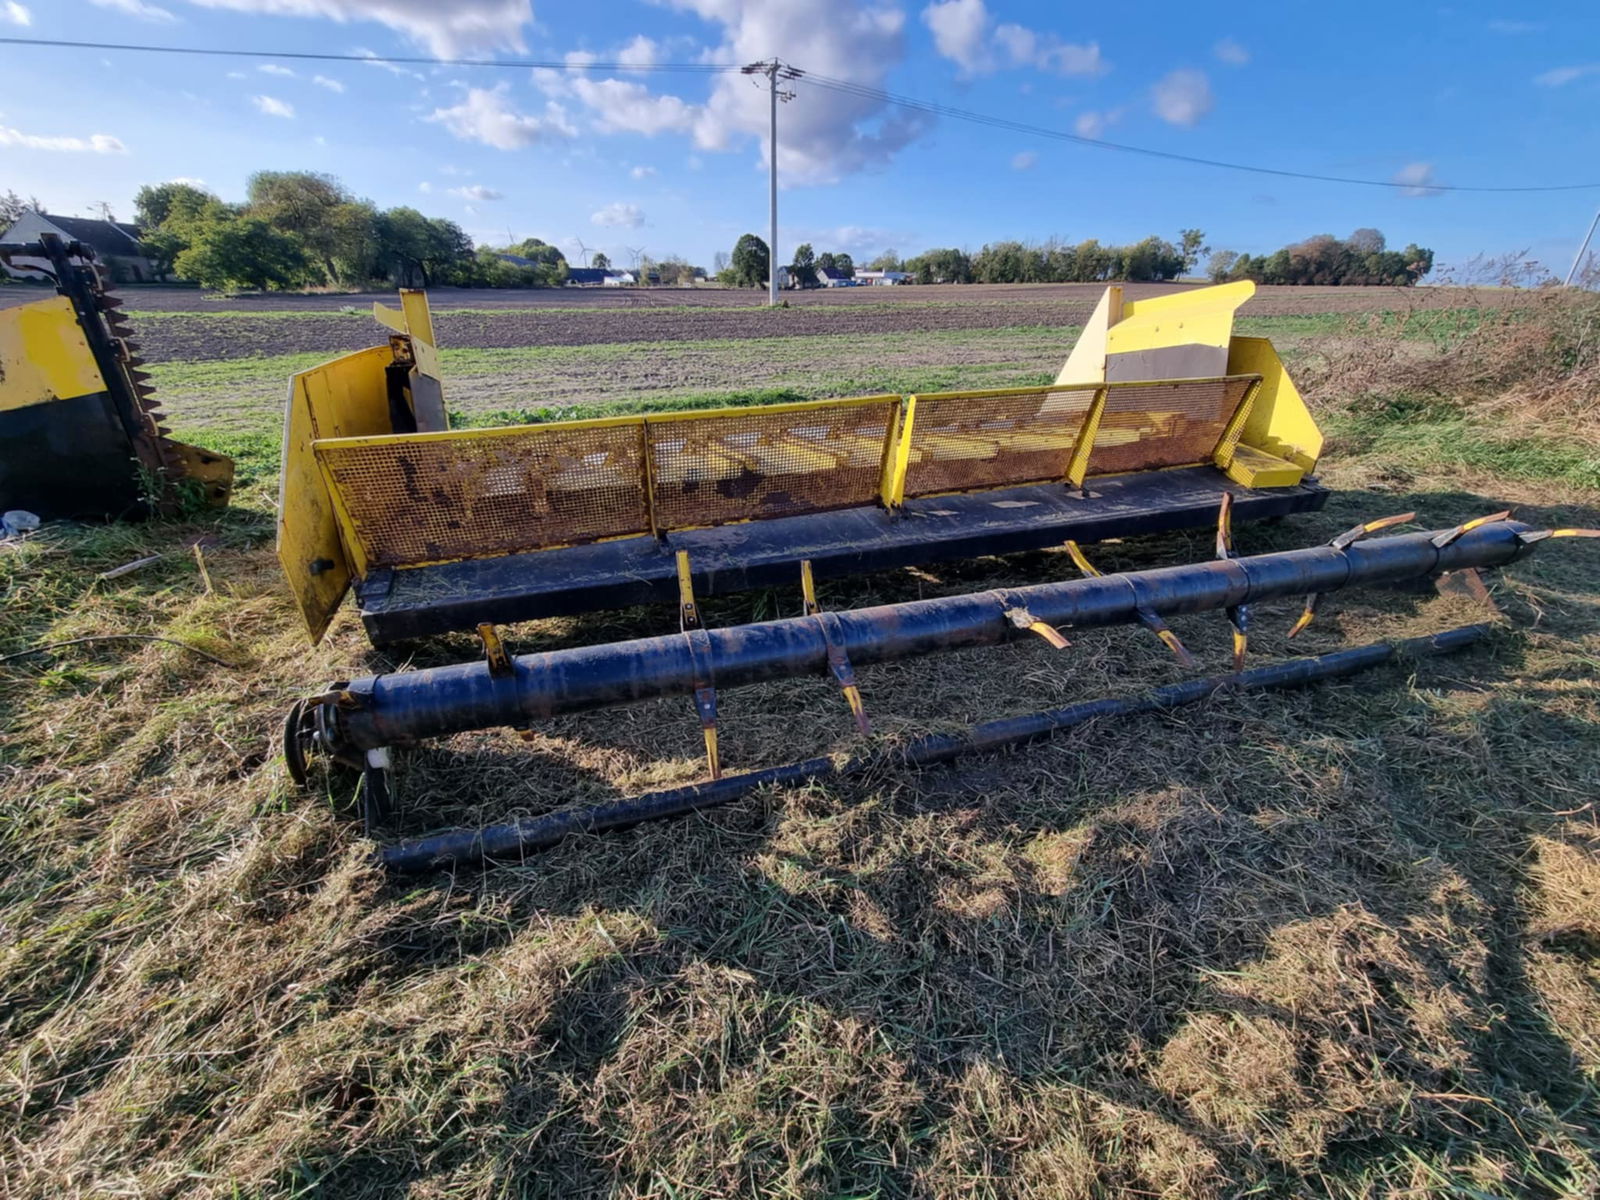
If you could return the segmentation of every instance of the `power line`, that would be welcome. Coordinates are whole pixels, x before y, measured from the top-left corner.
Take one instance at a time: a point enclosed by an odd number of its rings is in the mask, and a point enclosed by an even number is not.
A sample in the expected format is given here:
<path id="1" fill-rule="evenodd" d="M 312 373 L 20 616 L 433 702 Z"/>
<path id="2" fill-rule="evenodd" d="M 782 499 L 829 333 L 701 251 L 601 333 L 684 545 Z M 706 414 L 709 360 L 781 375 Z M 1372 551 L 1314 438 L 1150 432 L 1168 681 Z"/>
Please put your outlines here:
<path id="1" fill-rule="evenodd" d="M 51 39 L 0 37 L 0 44 L 25 46 L 250 58 L 349 62 L 375 64 L 532 69 L 675 72 L 706 74 L 729 73 L 741 70 L 738 64 L 684 63 L 626 63 L 618 61 L 503 59 L 468 59 L 378 54 L 343 54 L 327 52 L 244 50 L 238 49 L 92 42 Z"/>
<path id="2" fill-rule="evenodd" d="M 901 95 L 865 85 L 807 72 L 802 77 L 826 89 L 930 114 L 1025 134 L 1029 136 L 1068 142 L 1098 149 L 1116 151 L 1189 164 L 1294 179 L 1425 192 L 1504 193 L 1553 192 L 1600 189 L 1600 182 L 1556 185 L 1480 186 L 1406 182 L 1318 174 L 1219 160 L 1099 139 Z"/>
<path id="3" fill-rule="evenodd" d="M 1600 189 L 1600 182 L 1548 185 L 1477 186 L 1396 181 L 1312 173 L 1208 158 L 1096 138 L 924 100 L 849 81 L 789 68 L 819 87 L 889 105 L 1050 140 L 1200 166 L 1291 179 L 1422 192 L 1491 193 L 1545 193 Z M 740 64 L 690 63 L 628 63 L 596 60 L 470 59 L 374 54 L 340 54 L 328 52 L 273 51 L 0 37 L 1 45 L 269 59 L 401 65 L 636 72 L 670 72 L 709 75 L 743 71 Z"/>

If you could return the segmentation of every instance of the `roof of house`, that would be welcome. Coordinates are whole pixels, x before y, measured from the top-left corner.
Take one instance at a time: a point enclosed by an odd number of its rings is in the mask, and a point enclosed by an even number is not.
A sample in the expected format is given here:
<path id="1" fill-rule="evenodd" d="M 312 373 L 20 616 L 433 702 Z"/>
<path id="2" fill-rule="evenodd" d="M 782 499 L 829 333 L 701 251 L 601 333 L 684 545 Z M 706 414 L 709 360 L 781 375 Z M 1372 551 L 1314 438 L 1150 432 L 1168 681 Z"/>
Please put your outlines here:
<path id="1" fill-rule="evenodd" d="M 835 268 L 822 266 L 816 268 L 816 272 L 820 277 L 831 280 L 841 280 L 849 278 L 845 273 Z"/>
<path id="2" fill-rule="evenodd" d="M 603 283 L 606 278 L 612 274 L 608 269 L 587 267 L 569 267 L 566 282 L 574 284 Z"/>
<path id="3" fill-rule="evenodd" d="M 45 213 L 39 213 L 43 218 L 60 229 L 68 236 L 93 248 L 98 254 L 125 256 L 146 254 L 139 240 L 139 230 L 135 225 L 94 218 L 68 217 Z"/>

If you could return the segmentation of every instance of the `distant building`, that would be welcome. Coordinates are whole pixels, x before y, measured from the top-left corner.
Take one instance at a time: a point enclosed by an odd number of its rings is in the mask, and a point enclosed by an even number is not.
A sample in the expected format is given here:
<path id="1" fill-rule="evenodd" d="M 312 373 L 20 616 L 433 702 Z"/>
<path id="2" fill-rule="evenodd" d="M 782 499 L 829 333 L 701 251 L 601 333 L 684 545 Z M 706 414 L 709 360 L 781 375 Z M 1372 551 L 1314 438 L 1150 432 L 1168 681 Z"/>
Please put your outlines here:
<path id="1" fill-rule="evenodd" d="M 612 272 L 604 268 L 580 267 L 569 267 L 565 285 L 572 286 L 603 286 Z"/>
<path id="2" fill-rule="evenodd" d="M 875 270 L 862 270 L 858 269 L 855 274 L 855 281 L 859 284 L 880 285 L 900 285 L 912 282 L 913 277 L 910 273 L 899 271 Z"/>
<path id="3" fill-rule="evenodd" d="M 835 268 L 827 267 L 816 267 L 815 271 L 819 286 L 829 288 L 854 286 L 851 278 Z"/>
<path id="4" fill-rule="evenodd" d="M 0 234 L 0 241 L 25 243 L 37 241 L 43 233 L 54 233 L 67 242 L 78 241 L 93 249 L 99 261 L 117 282 L 137 282 L 154 281 L 160 278 L 155 264 L 140 241 L 138 228 L 131 224 L 92 218 L 66 217 L 29 210 Z M 15 258 L 7 273 L 19 278 L 38 277 L 29 271 L 16 269 L 37 263 L 42 268 L 49 267 L 45 259 Z"/>

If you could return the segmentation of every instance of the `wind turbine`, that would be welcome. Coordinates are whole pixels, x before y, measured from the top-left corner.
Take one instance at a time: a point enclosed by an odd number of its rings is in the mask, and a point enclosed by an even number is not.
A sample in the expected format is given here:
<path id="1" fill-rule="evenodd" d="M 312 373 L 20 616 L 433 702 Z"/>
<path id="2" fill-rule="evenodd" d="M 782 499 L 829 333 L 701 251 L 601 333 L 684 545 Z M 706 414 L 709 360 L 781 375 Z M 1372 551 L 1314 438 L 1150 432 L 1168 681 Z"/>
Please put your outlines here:
<path id="1" fill-rule="evenodd" d="M 573 240 L 578 245 L 580 253 L 583 259 L 583 265 L 588 268 L 589 262 L 589 255 L 590 251 L 581 238 L 574 236 Z"/>

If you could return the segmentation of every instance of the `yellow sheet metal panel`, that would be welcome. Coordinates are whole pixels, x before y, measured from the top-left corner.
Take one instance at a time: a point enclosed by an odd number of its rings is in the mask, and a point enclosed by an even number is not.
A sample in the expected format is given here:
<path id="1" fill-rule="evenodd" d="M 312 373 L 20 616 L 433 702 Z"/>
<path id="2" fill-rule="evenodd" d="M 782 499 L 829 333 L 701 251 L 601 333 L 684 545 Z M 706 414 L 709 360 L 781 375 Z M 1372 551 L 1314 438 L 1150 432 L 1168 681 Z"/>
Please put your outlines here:
<path id="1" fill-rule="evenodd" d="M 1299 483 L 1306 473 L 1302 467 L 1246 445 L 1239 445 L 1225 470 L 1226 476 L 1233 481 L 1252 488 L 1288 487 Z"/>
<path id="2" fill-rule="evenodd" d="M 516 427 L 513 437 L 500 430 L 472 430 L 443 435 L 401 435 L 318 441 L 313 450 L 327 472 L 337 506 L 348 519 L 346 547 L 375 567 L 396 567 L 492 556 L 650 532 L 641 441 L 636 425 L 606 425 L 575 428 L 557 423 Z"/>
<path id="3" fill-rule="evenodd" d="M 384 370 L 391 360 L 390 348 L 385 344 L 334 360 L 291 377 L 286 404 L 278 524 L 278 556 L 314 642 L 323 636 L 351 581 L 353 564 L 340 531 L 339 515 L 312 448 L 319 438 L 370 435 L 388 431 L 388 402 Z"/>
<path id="4" fill-rule="evenodd" d="M 1102 382 L 1105 378 L 1108 330 L 1121 319 L 1123 307 L 1123 288 L 1113 285 L 1106 289 L 1060 371 L 1055 382 L 1059 385 Z"/>
<path id="5" fill-rule="evenodd" d="M 54 297 L 0 310 L 0 412 L 102 392 L 107 387 L 67 296 Z"/>
<path id="6" fill-rule="evenodd" d="M 1110 327 L 1107 336 L 1106 380 L 1136 380 L 1212 376 L 1232 372 L 1226 364 L 1235 311 L 1254 294 L 1254 282 L 1243 281 L 1125 303 L 1121 320 Z"/>
<path id="7" fill-rule="evenodd" d="M 1228 367 L 1230 374 L 1254 374 L 1262 376 L 1262 386 L 1239 438 L 1241 445 L 1254 447 L 1274 457 L 1295 463 L 1306 473 L 1314 471 L 1322 450 L 1324 439 L 1307 406 L 1268 339 L 1237 336 L 1230 340 Z"/>

